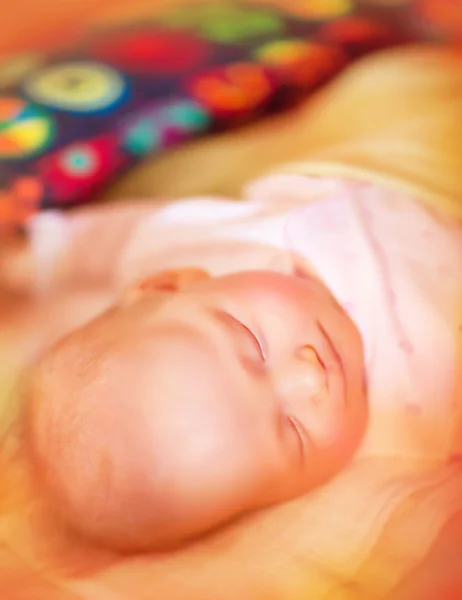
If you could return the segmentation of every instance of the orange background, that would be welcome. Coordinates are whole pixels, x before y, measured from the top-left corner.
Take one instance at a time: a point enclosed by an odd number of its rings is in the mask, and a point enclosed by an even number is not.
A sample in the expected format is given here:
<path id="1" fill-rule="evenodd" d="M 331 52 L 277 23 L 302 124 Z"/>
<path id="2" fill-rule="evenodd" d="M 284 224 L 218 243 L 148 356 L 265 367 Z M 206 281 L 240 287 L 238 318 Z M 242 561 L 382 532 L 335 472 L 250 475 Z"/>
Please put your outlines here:
<path id="1" fill-rule="evenodd" d="M 0 55 L 6 55 L 12 52 L 33 50 L 37 48 L 46 48 L 58 45 L 66 45 L 72 42 L 85 27 L 92 22 L 111 21 L 141 13 L 152 14 L 164 6 L 175 4 L 185 0 L 46 0 L 42 3 L 38 0 L 1 0 L 0 17 Z"/>

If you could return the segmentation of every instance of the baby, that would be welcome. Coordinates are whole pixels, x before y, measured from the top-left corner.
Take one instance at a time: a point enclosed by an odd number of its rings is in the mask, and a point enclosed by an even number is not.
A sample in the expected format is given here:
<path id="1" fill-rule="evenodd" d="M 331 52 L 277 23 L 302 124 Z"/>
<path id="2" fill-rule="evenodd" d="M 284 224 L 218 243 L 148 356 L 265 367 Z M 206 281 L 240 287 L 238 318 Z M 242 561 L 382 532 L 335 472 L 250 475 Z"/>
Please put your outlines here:
<path id="1" fill-rule="evenodd" d="M 282 134 L 260 139 L 259 153 L 239 136 L 233 166 L 268 155 L 308 159 L 248 186 L 243 203 L 204 197 L 168 204 L 119 205 L 66 214 L 45 213 L 30 223 L 30 254 L 41 306 L 48 302 L 54 311 L 46 329 L 52 335 L 74 330 L 46 352 L 35 369 L 25 407 L 21 444 L 36 481 L 28 498 L 42 498 L 79 536 L 121 551 L 161 550 L 184 543 L 242 516 L 302 495 L 334 477 L 358 450 L 362 457 L 381 456 L 441 462 L 462 453 L 460 367 L 461 265 L 460 141 L 454 133 L 462 120 L 460 55 L 418 48 L 401 55 L 379 56 L 343 77 Z M 56 299 L 72 297 L 81 323 L 73 321 Z M 324 172 L 340 179 L 312 178 Z M 2 251 L 8 265 L 14 257 Z"/>
<path id="2" fill-rule="evenodd" d="M 124 290 L 112 308 L 62 341 L 44 358 L 35 379 L 30 410 L 31 451 L 42 480 L 68 518 L 96 540 L 126 550 L 149 548 L 180 542 L 247 512 L 294 498 L 329 479 L 350 459 L 364 432 L 367 415 L 362 343 L 356 326 L 317 274 L 300 262 L 292 262 L 292 252 L 284 243 L 286 225 L 303 200 L 288 197 L 286 205 L 250 200 L 245 205 L 213 200 L 183 202 L 140 215 L 127 225 L 126 241 L 117 240 L 117 258 L 107 255 L 105 263 Z M 66 248 L 57 253 L 79 272 L 81 281 L 86 277 L 74 251 L 92 233 L 85 227 L 104 226 L 106 236 L 119 235 L 124 209 L 115 208 L 112 215 L 79 215 L 64 224 Z M 58 221 L 44 215 L 35 226 L 34 245 L 49 244 Z M 168 268 L 164 273 L 149 275 L 151 269 Z M 265 237 L 276 245 L 264 245 Z"/>
<path id="3" fill-rule="evenodd" d="M 250 512 L 292 499 L 326 482 L 345 466 L 359 446 L 365 455 L 384 454 L 441 460 L 458 451 L 459 401 L 456 386 L 459 310 L 462 297 L 458 275 L 462 256 L 461 228 L 454 222 L 434 214 L 408 195 L 381 186 L 349 180 L 314 179 L 288 169 L 250 185 L 244 203 L 203 197 L 164 205 L 123 206 L 85 211 L 68 216 L 51 213 L 40 216 L 31 224 L 32 253 L 43 290 L 104 284 L 115 302 L 112 306 L 57 343 L 41 360 L 33 380 L 27 412 L 28 449 L 40 487 L 72 527 L 97 543 L 123 551 L 163 549 L 180 544 Z"/>

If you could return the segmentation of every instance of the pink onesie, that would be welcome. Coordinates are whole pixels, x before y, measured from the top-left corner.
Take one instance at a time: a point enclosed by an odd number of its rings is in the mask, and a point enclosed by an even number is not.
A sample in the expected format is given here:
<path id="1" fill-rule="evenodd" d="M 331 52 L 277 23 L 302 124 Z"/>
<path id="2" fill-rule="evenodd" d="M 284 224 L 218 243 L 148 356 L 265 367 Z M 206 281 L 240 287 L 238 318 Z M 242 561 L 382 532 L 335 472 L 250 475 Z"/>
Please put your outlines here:
<path id="1" fill-rule="evenodd" d="M 90 247 L 92 259 L 99 266 L 93 274 L 108 276 L 119 288 L 158 270 L 189 266 L 200 266 L 215 274 L 248 269 L 269 269 L 292 272 L 294 255 L 301 256 L 331 290 L 357 325 L 364 339 L 371 420 L 361 451 L 365 455 L 405 456 L 433 460 L 445 459 L 462 452 L 461 420 L 462 400 L 457 370 L 461 368 L 462 279 L 460 275 L 462 260 L 462 227 L 433 213 L 411 198 L 375 185 L 342 180 L 313 179 L 300 175 L 274 175 L 255 182 L 246 189 L 245 202 L 211 198 L 194 198 L 156 206 L 148 205 L 84 213 L 69 217 L 55 213 L 41 214 L 31 224 L 31 234 L 43 286 L 52 285 L 53 264 L 56 257 L 71 248 L 70 256 Z M 81 254 L 73 257 L 73 264 L 85 262 Z"/>

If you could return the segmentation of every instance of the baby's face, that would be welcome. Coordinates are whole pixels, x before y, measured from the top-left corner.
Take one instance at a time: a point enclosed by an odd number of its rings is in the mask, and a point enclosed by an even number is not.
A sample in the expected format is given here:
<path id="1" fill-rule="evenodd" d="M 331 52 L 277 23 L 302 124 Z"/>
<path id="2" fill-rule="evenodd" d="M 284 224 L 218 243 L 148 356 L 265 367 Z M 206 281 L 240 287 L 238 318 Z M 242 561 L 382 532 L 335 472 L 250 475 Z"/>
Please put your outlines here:
<path id="1" fill-rule="evenodd" d="M 194 277 L 153 278 L 137 288 L 126 300 L 63 345 L 77 343 L 81 357 L 87 344 L 89 361 L 95 346 L 116 357 L 94 389 L 105 402 L 109 428 L 102 409 L 90 408 L 85 417 L 87 452 L 92 452 L 93 439 L 106 437 L 105 447 L 118 474 L 113 477 L 122 491 L 124 478 L 134 490 L 139 486 L 132 466 L 143 480 L 143 492 L 137 495 L 140 512 L 151 485 L 162 500 L 163 526 L 179 540 L 204 531 L 248 511 L 288 500 L 319 485 L 338 472 L 351 457 L 364 432 L 367 415 L 361 339 L 355 327 L 324 286 L 315 280 L 266 272 L 243 272 L 218 278 Z M 66 372 L 66 385 L 78 387 L 77 373 Z M 88 406 L 97 405 L 100 399 L 94 397 Z"/>

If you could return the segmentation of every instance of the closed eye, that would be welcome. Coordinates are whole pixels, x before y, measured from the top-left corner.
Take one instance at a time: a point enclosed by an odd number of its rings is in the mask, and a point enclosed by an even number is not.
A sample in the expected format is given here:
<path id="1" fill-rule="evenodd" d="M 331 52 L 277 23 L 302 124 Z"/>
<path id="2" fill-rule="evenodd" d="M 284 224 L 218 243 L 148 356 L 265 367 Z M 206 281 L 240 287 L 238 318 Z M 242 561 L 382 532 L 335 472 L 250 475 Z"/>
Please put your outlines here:
<path id="1" fill-rule="evenodd" d="M 244 348 L 249 349 L 250 358 L 256 358 L 259 362 L 264 363 L 266 360 L 266 352 L 259 338 L 255 335 L 253 331 L 238 319 L 232 315 L 224 311 L 216 309 L 212 311 L 213 316 L 216 319 L 228 329 L 233 337 L 240 345 L 244 344 Z"/>
<path id="2" fill-rule="evenodd" d="M 301 460 L 303 460 L 305 456 L 308 449 L 313 446 L 311 438 L 307 430 L 306 429 L 297 418 L 290 414 L 286 414 L 286 418 L 291 428 L 296 436 L 298 440 Z"/>

